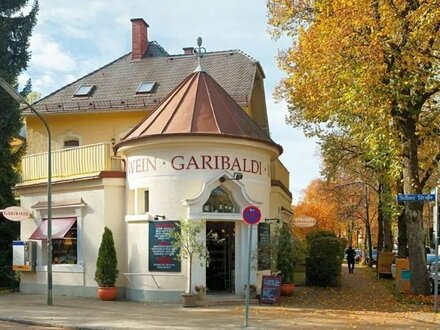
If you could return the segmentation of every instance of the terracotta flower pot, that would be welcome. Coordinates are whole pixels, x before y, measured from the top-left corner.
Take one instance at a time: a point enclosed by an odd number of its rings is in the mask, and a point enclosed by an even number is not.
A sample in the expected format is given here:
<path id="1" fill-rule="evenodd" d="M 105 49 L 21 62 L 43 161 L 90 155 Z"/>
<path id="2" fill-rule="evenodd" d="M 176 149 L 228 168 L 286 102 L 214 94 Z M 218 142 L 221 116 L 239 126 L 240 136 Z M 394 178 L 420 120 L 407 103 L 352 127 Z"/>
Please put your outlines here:
<path id="1" fill-rule="evenodd" d="M 185 294 L 181 294 L 182 300 L 181 298 L 182 306 L 185 307 L 197 307 L 197 301 L 198 295 L 194 293 L 183 293 Z"/>
<path id="2" fill-rule="evenodd" d="M 295 285 L 292 283 L 282 283 L 281 286 L 281 295 L 284 296 L 292 296 L 294 291 Z"/>
<path id="3" fill-rule="evenodd" d="M 101 300 L 106 301 L 108 301 L 115 300 L 117 295 L 117 288 L 115 287 L 98 287 L 98 296 Z"/>

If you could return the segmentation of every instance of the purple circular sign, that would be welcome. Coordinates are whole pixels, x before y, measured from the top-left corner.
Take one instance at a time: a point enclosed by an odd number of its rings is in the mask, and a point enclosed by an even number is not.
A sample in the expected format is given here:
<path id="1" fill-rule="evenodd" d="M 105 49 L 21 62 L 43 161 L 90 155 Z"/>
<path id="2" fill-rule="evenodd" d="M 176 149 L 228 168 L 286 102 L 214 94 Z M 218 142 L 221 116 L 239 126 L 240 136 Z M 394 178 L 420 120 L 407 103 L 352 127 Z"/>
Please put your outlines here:
<path id="1" fill-rule="evenodd" d="M 259 208 L 253 205 L 249 205 L 243 210 L 242 214 L 243 220 L 247 223 L 251 225 L 257 224 L 261 219 L 261 212 Z"/>

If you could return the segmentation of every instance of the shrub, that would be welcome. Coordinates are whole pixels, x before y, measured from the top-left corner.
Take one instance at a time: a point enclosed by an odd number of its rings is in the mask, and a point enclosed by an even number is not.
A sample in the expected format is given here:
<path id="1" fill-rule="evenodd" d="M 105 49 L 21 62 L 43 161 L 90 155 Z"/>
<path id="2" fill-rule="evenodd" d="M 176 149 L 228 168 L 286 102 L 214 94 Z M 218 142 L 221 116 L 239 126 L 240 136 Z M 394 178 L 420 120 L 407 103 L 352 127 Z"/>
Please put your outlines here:
<path id="1" fill-rule="evenodd" d="M 309 232 L 306 236 L 306 241 L 308 246 L 310 247 L 310 243 L 315 239 L 322 237 L 337 237 L 335 233 L 330 231 L 324 230 L 317 230 L 315 231 Z"/>
<path id="2" fill-rule="evenodd" d="M 310 257 L 307 259 L 306 266 L 306 281 L 307 285 L 328 286 L 339 286 L 340 284 L 341 265 L 342 261 L 341 252 L 341 242 L 337 237 L 326 236 L 314 239 L 310 243 L 309 253 Z"/>
<path id="3" fill-rule="evenodd" d="M 118 276 L 119 272 L 117 268 L 117 260 L 116 251 L 113 238 L 112 232 L 109 228 L 105 227 L 101 243 L 98 254 L 98 258 L 96 264 L 95 280 L 100 287 L 112 287 L 115 283 Z"/>
<path id="4" fill-rule="evenodd" d="M 284 227 L 280 228 L 277 240 L 277 267 L 280 272 L 281 270 L 282 283 L 291 283 L 293 280 L 293 276 L 295 264 L 294 255 L 294 241 L 291 233 L 288 228 Z"/>

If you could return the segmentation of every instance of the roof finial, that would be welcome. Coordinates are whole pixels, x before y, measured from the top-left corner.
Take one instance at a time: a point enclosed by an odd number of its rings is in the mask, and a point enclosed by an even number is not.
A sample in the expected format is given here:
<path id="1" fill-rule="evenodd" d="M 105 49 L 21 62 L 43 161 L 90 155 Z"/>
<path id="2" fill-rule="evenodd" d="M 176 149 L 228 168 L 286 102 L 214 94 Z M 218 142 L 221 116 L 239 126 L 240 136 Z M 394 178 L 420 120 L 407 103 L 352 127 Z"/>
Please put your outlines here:
<path id="1" fill-rule="evenodd" d="M 202 38 L 199 36 L 197 39 L 197 44 L 198 48 L 195 50 L 194 51 L 195 54 L 198 58 L 198 66 L 195 71 L 196 72 L 204 72 L 204 70 L 201 65 L 201 59 L 206 53 L 206 49 L 203 47 L 201 47 L 202 43 Z"/>

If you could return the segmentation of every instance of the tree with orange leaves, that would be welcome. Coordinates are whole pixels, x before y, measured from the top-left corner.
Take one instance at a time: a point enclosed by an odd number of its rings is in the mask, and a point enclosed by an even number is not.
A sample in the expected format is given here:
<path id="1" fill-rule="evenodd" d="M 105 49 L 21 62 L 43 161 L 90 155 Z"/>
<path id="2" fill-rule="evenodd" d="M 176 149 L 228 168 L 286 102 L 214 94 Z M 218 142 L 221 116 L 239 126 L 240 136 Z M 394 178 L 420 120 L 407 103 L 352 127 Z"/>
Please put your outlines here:
<path id="1" fill-rule="evenodd" d="M 309 231 L 320 229 L 334 232 L 338 236 L 343 236 L 345 233 L 345 225 L 337 215 L 337 203 L 332 196 L 329 185 L 320 179 L 314 179 L 309 185 L 306 190 L 303 198 L 301 202 L 293 208 L 294 217 L 303 216 L 310 216 L 316 220 L 315 226 L 308 228 L 304 228 L 294 227 L 294 232 L 300 237 L 305 238 L 305 236 Z"/>

